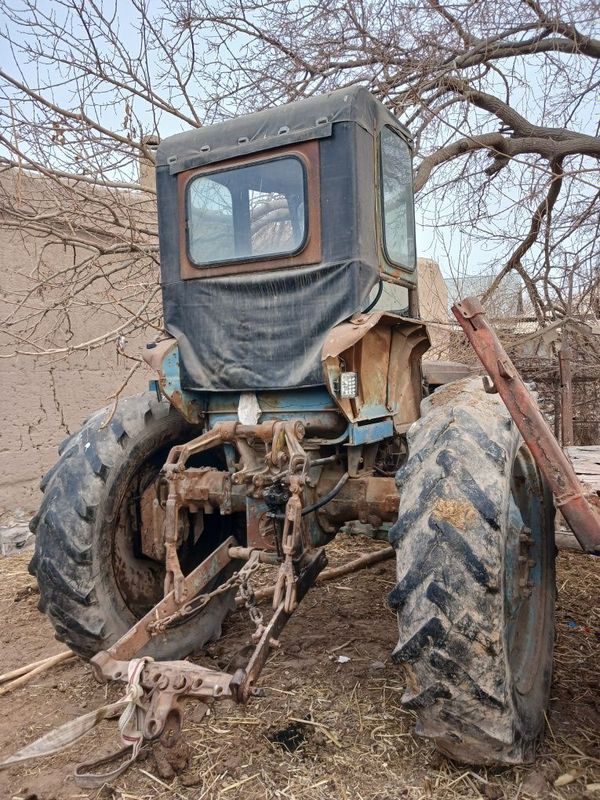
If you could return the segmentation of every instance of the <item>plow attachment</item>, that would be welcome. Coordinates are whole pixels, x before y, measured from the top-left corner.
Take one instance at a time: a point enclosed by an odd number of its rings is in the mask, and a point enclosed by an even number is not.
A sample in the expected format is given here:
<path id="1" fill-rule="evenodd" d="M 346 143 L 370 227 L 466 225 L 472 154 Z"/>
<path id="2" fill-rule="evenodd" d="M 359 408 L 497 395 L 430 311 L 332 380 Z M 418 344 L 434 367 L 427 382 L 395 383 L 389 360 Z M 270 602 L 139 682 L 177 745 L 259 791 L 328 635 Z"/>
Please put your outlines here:
<path id="1" fill-rule="evenodd" d="M 271 650 L 279 646 L 278 638 L 295 609 L 287 609 L 283 598 L 277 605 L 268 624 L 262 625 L 262 615 L 254 635 L 255 649 L 246 666 L 231 674 L 205 668 L 187 661 L 147 661 L 138 682 L 149 695 L 149 704 L 144 723 L 143 736 L 148 740 L 160 738 L 164 746 L 171 746 L 177 741 L 181 727 L 181 715 L 179 699 L 186 696 L 202 699 L 232 699 L 239 703 L 246 703 L 251 697 L 263 694 L 254 686 Z M 114 681 L 128 682 L 128 667 L 132 649 L 136 647 L 136 652 L 155 635 L 162 635 L 165 623 L 172 619 L 172 594 L 165 598 L 139 623 L 122 637 L 110 650 L 99 653 L 90 661 L 94 677 L 101 682 Z M 294 581 L 297 603 L 301 601 L 328 561 L 322 547 L 307 558 Z M 232 546 L 232 539 L 224 543 L 221 547 L 185 579 L 197 583 L 199 574 L 211 574 L 226 557 L 230 560 L 238 559 L 243 548 Z M 229 587 L 243 583 L 243 575 L 259 563 L 259 551 L 249 550 L 246 565 L 227 582 Z M 213 598 L 216 593 L 209 593 L 203 597 Z"/>

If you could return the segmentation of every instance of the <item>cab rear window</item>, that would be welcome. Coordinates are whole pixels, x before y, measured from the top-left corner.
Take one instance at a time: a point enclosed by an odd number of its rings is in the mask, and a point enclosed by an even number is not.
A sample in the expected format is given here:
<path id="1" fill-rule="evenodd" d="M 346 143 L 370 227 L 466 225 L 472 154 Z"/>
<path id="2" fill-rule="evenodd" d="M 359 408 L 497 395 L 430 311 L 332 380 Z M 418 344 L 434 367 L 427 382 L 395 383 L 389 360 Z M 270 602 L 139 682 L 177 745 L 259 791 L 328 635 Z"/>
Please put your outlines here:
<path id="1" fill-rule="evenodd" d="M 186 189 L 186 229 L 188 258 L 195 267 L 295 254 L 300 251 L 306 242 L 307 232 L 306 185 L 305 167 L 299 157 L 289 156 L 199 175 L 188 182 Z"/>

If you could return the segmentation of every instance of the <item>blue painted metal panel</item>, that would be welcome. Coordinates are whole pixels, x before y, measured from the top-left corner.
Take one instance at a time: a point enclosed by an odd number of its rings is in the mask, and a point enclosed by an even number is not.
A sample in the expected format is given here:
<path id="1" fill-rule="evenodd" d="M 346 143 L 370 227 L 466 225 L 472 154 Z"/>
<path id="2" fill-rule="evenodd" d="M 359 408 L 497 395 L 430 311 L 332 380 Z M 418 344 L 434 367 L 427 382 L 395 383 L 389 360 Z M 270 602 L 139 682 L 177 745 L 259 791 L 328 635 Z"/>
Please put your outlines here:
<path id="1" fill-rule="evenodd" d="M 179 349 L 175 344 L 164 357 L 161 364 L 161 383 L 164 394 L 170 398 L 178 397 L 173 402 L 187 417 L 187 412 L 193 412 L 191 418 L 200 419 L 202 414 L 206 414 L 209 428 L 222 421 L 237 420 L 240 392 L 205 392 L 184 390 L 181 386 Z M 328 419 L 331 426 L 332 418 L 340 417 L 337 405 L 325 386 L 313 388 L 257 392 L 257 398 L 261 412 L 259 422 L 277 419 L 285 420 L 300 418 L 307 422 L 311 420 L 315 423 Z"/>
<path id="2" fill-rule="evenodd" d="M 339 414 L 337 406 L 324 386 L 310 389 L 283 391 L 256 392 L 256 396 L 262 413 L 259 418 L 259 422 L 275 419 L 287 420 L 301 417 L 306 420 L 312 417 L 316 419 L 323 414 Z M 237 415 L 240 393 L 193 393 L 202 398 L 209 418 L 210 427 L 214 426 L 217 422 L 237 419 Z"/>
<path id="3" fill-rule="evenodd" d="M 393 421 L 389 417 L 374 423 L 360 425 L 352 424 L 349 427 L 349 445 L 357 445 L 368 444 L 381 441 L 392 436 L 394 431 Z"/>
<path id="4" fill-rule="evenodd" d="M 264 415 L 274 415 L 302 413 L 309 411 L 324 411 L 337 410 L 337 406 L 324 386 L 315 389 L 257 392 L 257 398 Z M 194 393 L 199 397 L 203 397 L 209 413 L 237 413 L 240 394 L 236 392 L 218 393 Z"/>
<path id="5" fill-rule="evenodd" d="M 164 393 L 186 418 L 196 422 L 201 421 L 203 412 L 202 399 L 198 397 L 193 393 L 182 389 L 180 375 L 180 357 L 178 345 L 174 345 L 161 360 L 161 389 Z"/>

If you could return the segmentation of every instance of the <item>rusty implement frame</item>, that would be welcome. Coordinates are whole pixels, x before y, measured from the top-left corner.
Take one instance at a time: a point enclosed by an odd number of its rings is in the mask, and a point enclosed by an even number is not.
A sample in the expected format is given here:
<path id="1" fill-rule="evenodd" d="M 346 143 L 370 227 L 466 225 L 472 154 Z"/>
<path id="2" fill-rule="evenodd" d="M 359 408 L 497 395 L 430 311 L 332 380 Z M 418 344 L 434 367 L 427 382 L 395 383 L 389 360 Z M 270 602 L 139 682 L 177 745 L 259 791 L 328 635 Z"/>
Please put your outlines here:
<path id="1" fill-rule="evenodd" d="M 272 649 L 279 648 L 278 638 L 296 608 L 286 608 L 286 599 L 280 599 L 268 624 L 260 626 L 254 650 L 248 663 L 233 674 L 208 668 L 186 661 L 154 661 L 148 658 L 140 675 L 140 683 L 147 694 L 147 702 L 142 733 L 145 740 L 160 739 L 165 746 L 172 746 L 180 736 L 182 721 L 181 699 L 187 697 L 218 700 L 231 699 L 243 705 L 254 696 L 261 696 L 264 692 L 254 686 Z M 144 647 L 157 632 L 152 626 L 152 622 L 163 620 L 174 607 L 174 592 L 171 592 L 150 612 L 107 651 L 100 651 L 90 661 L 93 676 L 100 682 L 129 680 L 129 660 Z M 235 538 L 231 537 L 185 579 L 187 589 L 201 591 L 214 575 L 233 559 L 253 558 L 264 563 L 276 563 L 275 555 L 237 546 Z M 296 604 L 300 602 L 328 563 L 323 547 L 305 555 L 294 580 Z"/>
<path id="2" fill-rule="evenodd" d="M 128 660 L 140 653 L 156 634 L 157 628 L 156 623 L 168 617 L 177 611 L 180 606 L 176 601 L 174 591 L 171 591 L 142 618 L 123 635 L 107 652 L 111 658 L 121 660 Z M 214 552 L 184 578 L 183 589 L 183 597 L 192 599 L 201 592 L 223 570 L 228 566 L 237 553 L 231 554 L 230 550 L 237 546 L 237 541 L 234 537 L 230 537 L 217 548 Z M 93 663 L 96 656 L 90 661 Z"/>
<path id="3" fill-rule="evenodd" d="M 584 497 L 581 485 L 571 464 L 541 413 L 535 401 L 487 320 L 482 306 L 477 298 L 469 297 L 453 305 L 452 311 L 492 381 L 494 390 L 499 393 L 537 464 L 552 490 L 558 507 L 584 550 L 600 556 L 600 520 Z"/>

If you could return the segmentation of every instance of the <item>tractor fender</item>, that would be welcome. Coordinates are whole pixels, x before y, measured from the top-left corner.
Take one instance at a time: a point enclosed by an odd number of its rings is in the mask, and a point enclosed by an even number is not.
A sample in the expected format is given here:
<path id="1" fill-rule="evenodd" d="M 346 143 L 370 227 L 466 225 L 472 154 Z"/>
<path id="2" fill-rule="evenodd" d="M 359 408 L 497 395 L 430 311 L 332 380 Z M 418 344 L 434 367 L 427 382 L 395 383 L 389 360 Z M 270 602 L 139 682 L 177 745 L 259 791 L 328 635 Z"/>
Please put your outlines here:
<path id="1" fill-rule="evenodd" d="M 157 394 L 166 398 L 175 409 L 191 424 L 201 424 L 204 419 L 204 409 L 198 400 L 193 394 L 182 389 L 180 378 L 179 347 L 177 341 L 174 337 L 167 337 L 147 344 L 142 356 L 144 360 L 158 376 L 158 387 Z"/>
<path id="2" fill-rule="evenodd" d="M 422 391 L 421 358 L 431 345 L 426 326 L 419 320 L 401 316 L 387 312 L 375 312 L 370 314 L 360 314 L 332 328 L 327 337 L 322 352 L 322 360 L 325 385 L 344 416 L 352 423 L 361 423 L 392 416 L 396 432 L 403 433 L 418 418 Z M 341 398 L 339 392 L 339 380 L 342 372 L 356 372 L 358 376 L 358 396 L 354 398 Z"/>

